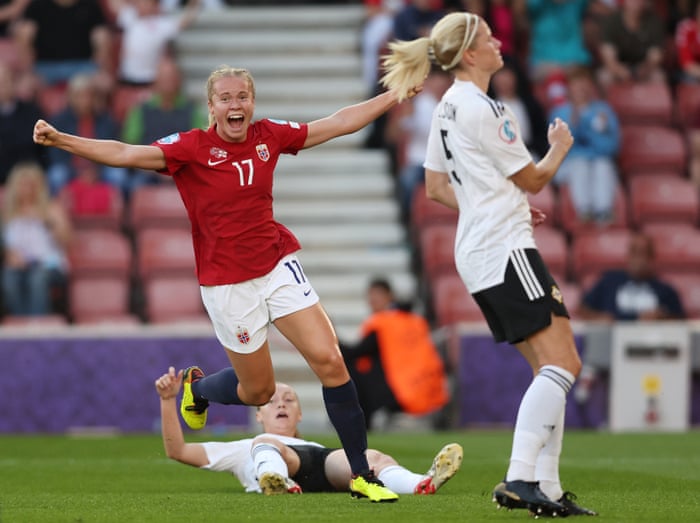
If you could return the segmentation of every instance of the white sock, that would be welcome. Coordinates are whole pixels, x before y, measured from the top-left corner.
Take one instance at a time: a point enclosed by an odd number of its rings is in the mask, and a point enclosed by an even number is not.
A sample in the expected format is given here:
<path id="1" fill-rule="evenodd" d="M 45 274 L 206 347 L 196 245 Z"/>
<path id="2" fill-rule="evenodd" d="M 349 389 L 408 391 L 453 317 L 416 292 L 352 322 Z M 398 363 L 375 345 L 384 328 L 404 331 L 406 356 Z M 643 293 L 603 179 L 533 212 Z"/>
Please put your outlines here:
<path id="1" fill-rule="evenodd" d="M 523 396 L 516 419 L 510 463 L 506 477 L 507 481 L 518 480 L 535 481 L 535 467 L 538 456 L 554 431 L 564 410 L 567 394 L 571 388 L 575 379 L 573 375 L 564 369 L 556 366 L 548 365 L 542 367 Z"/>
<path id="2" fill-rule="evenodd" d="M 563 494 L 563 490 L 561 486 L 559 474 L 559 459 L 561 454 L 565 420 L 565 413 L 563 409 L 553 432 L 537 458 L 535 469 L 535 479 L 539 481 L 541 490 L 553 501 L 559 500 Z"/>
<path id="3" fill-rule="evenodd" d="M 274 472 L 279 474 L 286 478 L 288 477 L 288 468 L 279 450 L 276 446 L 266 443 L 259 443 L 254 446 L 251 451 L 257 478 L 260 478 L 263 473 L 268 472 Z"/>
<path id="4" fill-rule="evenodd" d="M 379 480 L 383 482 L 385 486 L 397 494 L 413 494 L 416 487 L 420 481 L 424 480 L 427 476 L 423 474 L 414 473 L 399 465 L 391 465 L 381 470 L 377 476 Z"/>

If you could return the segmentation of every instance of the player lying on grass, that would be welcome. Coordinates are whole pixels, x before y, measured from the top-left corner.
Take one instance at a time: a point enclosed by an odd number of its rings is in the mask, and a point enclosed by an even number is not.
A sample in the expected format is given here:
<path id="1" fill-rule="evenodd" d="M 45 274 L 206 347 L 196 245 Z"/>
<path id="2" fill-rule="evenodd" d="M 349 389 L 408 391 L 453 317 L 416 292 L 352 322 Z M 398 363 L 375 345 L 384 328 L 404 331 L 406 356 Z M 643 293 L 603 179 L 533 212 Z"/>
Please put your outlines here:
<path id="1" fill-rule="evenodd" d="M 170 367 L 169 371 L 154 382 L 160 397 L 162 432 L 165 451 L 168 457 L 184 464 L 215 471 L 228 472 L 236 476 L 248 492 L 262 492 L 268 495 L 287 493 L 349 491 L 351 470 L 343 449 L 326 448 L 315 442 L 300 439 L 297 428 L 301 418 L 301 407 L 296 393 L 291 386 L 277 382 L 276 390 L 269 402 L 257 408 L 256 417 L 265 432 L 253 438 L 227 442 L 186 443 L 179 420 L 176 398 L 182 386 L 183 372 Z M 433 494 L 459 470 L 464 452 L 459 444 L 451 443 L 440 449 L 427 474 L 416 474 L 399 465 L 393 457 L 373 449 L 367 449 L 367 460 L 377 476 L 389 489 L 398 494 Z"/>

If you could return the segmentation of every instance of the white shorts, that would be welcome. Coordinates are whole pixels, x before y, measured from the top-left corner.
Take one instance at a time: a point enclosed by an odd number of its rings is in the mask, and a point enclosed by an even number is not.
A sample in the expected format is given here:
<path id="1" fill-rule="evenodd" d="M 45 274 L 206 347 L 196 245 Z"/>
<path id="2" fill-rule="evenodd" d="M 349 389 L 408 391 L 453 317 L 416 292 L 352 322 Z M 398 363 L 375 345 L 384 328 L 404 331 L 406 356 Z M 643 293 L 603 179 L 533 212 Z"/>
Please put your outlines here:
<path id="1" fill-rule="evenodd" d="M 236 284 L 212 286 L 200 286 L 202 300 L 212 322 L 217 338 L 224 347 L 237 353 L 246 354 L 254 352 L 266 342 L 269 324 L 279 318 L 309 307 L 317 303 L 320 299 L 305 275 L 296 255 L 290 254 L 282 259 L 272 271 L 264 276 Z"/>

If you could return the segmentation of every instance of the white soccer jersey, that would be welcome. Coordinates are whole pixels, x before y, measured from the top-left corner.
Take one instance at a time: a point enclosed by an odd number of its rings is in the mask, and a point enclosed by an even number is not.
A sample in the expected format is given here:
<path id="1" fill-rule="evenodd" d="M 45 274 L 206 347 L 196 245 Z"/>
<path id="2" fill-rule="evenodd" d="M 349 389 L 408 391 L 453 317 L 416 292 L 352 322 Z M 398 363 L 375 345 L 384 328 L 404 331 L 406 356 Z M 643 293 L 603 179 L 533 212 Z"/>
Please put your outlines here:
<path id="1" fill-rule="evenodd" d="M 503 283 L 509 255 L 515 249 L 536 247 L 533 236 L 529 203 L 525 192 L 508 179 L 533 160 L 522 140 L 516 118 L 506 106 L 491 99 L 473 83 L 456 80 L 445 94 L 434 112 L 424 168 L 448 174 L 460 209 L 455 247 L 456 267 L 471 294 Z"/>
<path id="2" fill-rule="evenodd" d="M 247 492 L 260 492 L 255 470 L 253 459 L 251 454 L 253 438 L 227 442 L 206 442 L 202 444 L 208 457 L 209 463 L 201 468 L 219 472 L 227 472 L 236 476 Z M 322 447 L 318 443 L 297 438 L 282 436 L 274 434 L 260 434 L 264 436 L 268 436 L 276 439 L 287 445 L 310 445 Z"/>

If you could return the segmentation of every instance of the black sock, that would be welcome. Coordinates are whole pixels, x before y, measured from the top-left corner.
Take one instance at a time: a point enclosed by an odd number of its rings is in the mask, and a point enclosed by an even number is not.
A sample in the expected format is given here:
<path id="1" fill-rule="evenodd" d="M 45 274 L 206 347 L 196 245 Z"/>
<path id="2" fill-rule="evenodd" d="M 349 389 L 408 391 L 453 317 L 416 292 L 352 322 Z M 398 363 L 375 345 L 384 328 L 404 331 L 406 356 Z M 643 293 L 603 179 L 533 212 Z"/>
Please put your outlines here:
<path id="1" fill-rule="evenodd" d="M 356 388 L 351 380 L 343 385 L 331 388 L 323 387 L 323 398 L 328 415 L 340 439 L 349 462 L 353 475 L 361 475 L 369 472 L 369 465 L 366 457 L 367 443 L 367 435 L 364 416 L 359 403 Z"/>
<path id="2" fill-rule="evenodd" d="M 225 404 L 244 404 L 239 397 L 237 391 L 238 379 L 233 368 L 229 367 L 221 370 L 214 374 L 209 375 L 192 384 L 192 391 L 195 399 L 202 399 L 216 403 Z"/>

